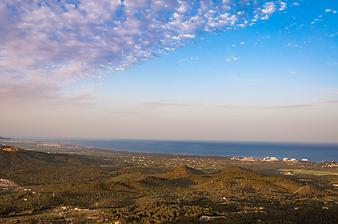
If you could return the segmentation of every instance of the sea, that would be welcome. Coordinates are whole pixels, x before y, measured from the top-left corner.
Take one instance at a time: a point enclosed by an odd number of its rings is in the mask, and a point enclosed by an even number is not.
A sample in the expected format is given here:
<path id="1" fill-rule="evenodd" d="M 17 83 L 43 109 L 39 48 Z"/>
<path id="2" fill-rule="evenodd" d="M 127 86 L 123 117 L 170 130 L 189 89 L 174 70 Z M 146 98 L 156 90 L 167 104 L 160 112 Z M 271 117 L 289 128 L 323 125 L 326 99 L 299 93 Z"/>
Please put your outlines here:
<path id="1" fill-rule="evenodd" d="M 294 143 L 241 142 L 222 142 L 200 141 L 165 141 L 143 140 L 62 140 L 61 143 L 71 144 L 75 144 L 90 147 L 114 150 L 123 151 L 147 153 L 172 154 L 179 155 L 217 156 L 234 157 L 232 156 L 262 158 L 267 156 L 271 157 L 284 158 L 307 159 L 310 161 L 320 162 L 327 161 L 338 161 L 338 144 L 316 144 Z"/>

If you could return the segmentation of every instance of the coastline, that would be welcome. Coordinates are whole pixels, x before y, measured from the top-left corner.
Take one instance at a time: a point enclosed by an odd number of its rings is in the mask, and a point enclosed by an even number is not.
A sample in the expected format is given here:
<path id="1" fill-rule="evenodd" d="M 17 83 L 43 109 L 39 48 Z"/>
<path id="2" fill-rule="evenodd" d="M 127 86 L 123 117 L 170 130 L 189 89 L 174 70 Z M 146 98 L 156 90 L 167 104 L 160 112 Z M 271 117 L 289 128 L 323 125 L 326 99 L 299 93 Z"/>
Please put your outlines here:
<path id="1" fill-rule="evenodd" d="M 37 140 L 23 140 L 12 139 L 8 140 L 0 140 L 0 143 L 21 144 L 27 145 L 28 144 L 35 146 L 42 149 L 42 151 L 46 151 L 46 148 L 52 151 L 58 152 L 69 153 L 79 153 L 75 151 L 78 150 L 82 151 L 85 150 L 99 151 L 103 151 L 107 153 L 115 153 L 138 154 L 142 155 L 165 156 L 171 156 L 175 157 L 179 156 L 188 157 L 214 158 L 223 159 L 228 159 L 236 161 L 251 162 L 263 161 L 264 162 L 294 162 L 319 163 L 317 164 L 326 163 L 331 163 L 333 164 L 338 163 L 338 159 L 318 161 L 308 159 L 308 158 L 281 157 L 270 153 L 262 156 L 240 155 L 214 155 L 208 154 L 190 153 L 186 153 L 164 152 L 144 151 L 129 149 L 125 149 L 109 147 L 97 147 L 79 143 L 70 143 L 76 141 L 66 141 L 58 140 L 60 141 Z M 131 140 L 137 142 L 140 140 Z M 161 142 L 160 140 L 155 142 Z M 245 143 L 248 145 L 250 143 Z M 177 141 L 173 141 L 174 143 Z M 32 148 L 32 146 L 31 149 L 36 150 Z"/>

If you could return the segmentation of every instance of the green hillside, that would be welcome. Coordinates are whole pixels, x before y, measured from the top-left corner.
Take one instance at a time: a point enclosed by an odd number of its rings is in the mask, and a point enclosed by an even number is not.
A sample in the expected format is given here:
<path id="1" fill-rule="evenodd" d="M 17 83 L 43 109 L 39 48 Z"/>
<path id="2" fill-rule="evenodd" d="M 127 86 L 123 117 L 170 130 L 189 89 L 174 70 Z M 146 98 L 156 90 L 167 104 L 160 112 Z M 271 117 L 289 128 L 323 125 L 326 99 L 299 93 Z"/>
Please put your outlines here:
<path id="1" fill-rule="evenodd" d="M 268 175 L 242 167 L 227 164 L 220 169 L 208 169 L 194 168 L 187 166 L 164 166 L 142 167 L 129 161 L 125 163 L 118 163 L 121 159 L 114 157 L 96 157 L 81 155 L 59 154 L 30 151 L 2 146 L 0 153 L 0 223 L 15 223 L 19 221 L 25 223 L 44 223 L 52 221 L 62 223 L 109 223 L 115 221 L 123 223 L 254 223 L 260 219 L 266 223 L 337 223 L 338 218 L 337 193 L 334 189 L 321 187 L 318 183 L 306 183 L 280 175 Z"/>

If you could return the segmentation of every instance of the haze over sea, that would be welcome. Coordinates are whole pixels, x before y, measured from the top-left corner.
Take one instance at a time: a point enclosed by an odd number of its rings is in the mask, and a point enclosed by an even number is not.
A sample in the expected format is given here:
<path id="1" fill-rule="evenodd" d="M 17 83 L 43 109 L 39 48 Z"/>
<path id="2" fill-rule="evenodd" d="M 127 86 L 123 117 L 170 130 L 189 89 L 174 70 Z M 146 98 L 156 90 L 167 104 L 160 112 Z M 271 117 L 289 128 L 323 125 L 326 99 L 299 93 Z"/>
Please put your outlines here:
<path id="1" fill-rule="evenodd" d="M 91 147 L 108 149 L 134 152 L 185 155 L 216 156 L 223 156 L 260 157 L 273 156 L 279 158 L 290 158 L 303 159 L 305 158 L 311 161 L 321 162 L 322 161 L 338 161 L 338 144 L 285 143 L 243 142 L 221 142 L 199 141 L 171 141 L 137 140 L 64 140 L 60 142 L 66 143 L 75 144 Z"/>

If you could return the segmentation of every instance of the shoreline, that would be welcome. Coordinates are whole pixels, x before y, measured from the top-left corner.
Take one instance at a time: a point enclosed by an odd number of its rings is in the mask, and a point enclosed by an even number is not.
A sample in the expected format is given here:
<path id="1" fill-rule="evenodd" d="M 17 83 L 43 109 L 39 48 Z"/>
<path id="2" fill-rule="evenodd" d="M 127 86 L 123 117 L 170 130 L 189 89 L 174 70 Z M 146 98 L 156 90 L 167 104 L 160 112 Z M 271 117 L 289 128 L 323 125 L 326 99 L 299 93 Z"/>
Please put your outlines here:
<path id="1" fill-rule="evenodd" d="M 173 153 L 163 152 L 164 153 L 158 152 L 134 151 L 131 149 L 121 149 L 109 147 L 101 147 L 89 146 L 84 144 L 64 143 L 60 141 L 56 142 L 41 140 L 21 140 L 12 139 L 8 140 L 0 140 L 1 144 L 5 143 L 28 144 L 34 144 L 38 146 L 57 149 L 62 149 L 60 150 L 55 150 L 59 153 L 68 153 L 73 154 L 68 150 L 75 149 L 82 149 L 94 151 L 103 151 L 107 153 L 118 153 L 129 154 L 142 155 L 159 156 L 182 157 L 191 157 L 206 158 L 223 159 L 227 159 L 235 161 L 248 162 L 277 162 L 300 163 L 333 164 L 333 167 L 338 167 L 338 161 L 334 160 L 317 161 L 313 161 L 306 158 L 298 159 L 300 158 L 286 157 L 278 157 L 270 154 L 262 157 L 251 156 L 229 155 L 230 156 L 222 155 L 206 155 L 183 153 L 179 153 L 171 152 Z M 45 149 L 41 151 L 46 151 Z M 67 149 L 66 151 L 63 149 Z"/>

